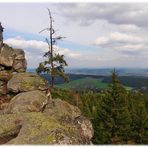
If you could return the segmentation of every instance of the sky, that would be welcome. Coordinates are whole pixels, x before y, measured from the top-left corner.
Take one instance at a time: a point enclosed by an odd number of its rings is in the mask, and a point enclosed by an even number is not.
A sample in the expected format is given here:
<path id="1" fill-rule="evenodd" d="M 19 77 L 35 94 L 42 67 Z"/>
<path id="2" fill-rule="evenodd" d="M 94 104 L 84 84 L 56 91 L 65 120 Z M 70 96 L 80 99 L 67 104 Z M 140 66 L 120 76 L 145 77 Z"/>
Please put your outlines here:
<path id="1" fill-rule="evenodd" d="M 49 21 L 47 7 L 51 10 L 54 20 L 54 27 L 57 31 L 56 35 L 67 37 L 55 45 L 55 51 L 65 55 L 69 68 L 108 68 L 112 67 L 141 68 L 148 68 L 148 16 L 148 3 L 43 3 L 39 3 L 0 3 L 0 20 L 4 28 L 4 42 L 13 47 L 25 50 L 28 66 L 28 68 L 36 68 L 39 62 L 43 61 L 43 55 L 48 49 L 45 39 L 49 35 L 45 32 L 39 35 L 39 31 L 47 27 L 48 27 Z"/>

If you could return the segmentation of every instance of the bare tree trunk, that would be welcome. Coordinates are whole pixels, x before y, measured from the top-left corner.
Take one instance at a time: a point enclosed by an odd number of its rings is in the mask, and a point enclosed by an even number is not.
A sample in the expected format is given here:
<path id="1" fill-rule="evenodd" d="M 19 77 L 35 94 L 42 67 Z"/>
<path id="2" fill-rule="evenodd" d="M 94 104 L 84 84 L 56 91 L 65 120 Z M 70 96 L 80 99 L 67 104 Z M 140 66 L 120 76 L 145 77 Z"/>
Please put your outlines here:
<path id="1" fill-rule="evenodd" d="M 55 77 L 53 76 L 51 76 L 51 87 L 52 89 L 54 85 Z"/>
<path id="2" fill-rule="evenodd" d="M 54 85 L 54 80 L 53 71 L 54 67 L 53 62 L 53 36 L 52 38 L 53 33 L 53 29 L 52 22 L 53 22 L 50 10 L 48 8 L 50 19 L 50 42 L 51 56 L 51 87 L 55 86 Z"/>
<path id="3" fill-rule="evenodd" d="M 3 34 L 0 30 L 0 48 L 2 48 L 3 44 Z"/>

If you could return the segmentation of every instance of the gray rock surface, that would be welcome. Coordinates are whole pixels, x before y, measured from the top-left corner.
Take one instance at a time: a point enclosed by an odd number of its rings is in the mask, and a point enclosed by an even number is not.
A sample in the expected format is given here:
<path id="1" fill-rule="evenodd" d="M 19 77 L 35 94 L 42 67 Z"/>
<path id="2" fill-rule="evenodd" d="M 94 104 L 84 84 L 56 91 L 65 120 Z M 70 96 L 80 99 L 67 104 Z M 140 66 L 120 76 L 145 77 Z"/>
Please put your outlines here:
<path id="1" fill-rule="evenodd" d="M 79 131 L 79 130 L 76 125 L 72 124 L 60 124 L 59 121 L 42 113 L 38 112 L 34 112 L 30 113 L 11 114 L 1 115 L 0 116 L 0 123 L 7 123 L 5 124 L 1 124 L 0 127 L 0 144 L 50 144 L 62 144 L 60 145 L 67 144 L 79 145 L 82 144 L 88 144 L 85 138 Z"/>
<path id="2" fill-rule="evenodd" d="M 36 74 L 31 73 L 27 73 L 27 72 L 25 73 L 18 73 L 14 74 L 12 78 L 8 81 L 7 87 L 9 92 L 17 93 L 21 92 L 25 92 L 35 90 L 46 90 L 48 87 L 48 81 Z"/>
<path id="3" fill-rule="evenodd" d="M 9 113 L 13 113 L 30 112 L 38 112 L 43 110 L 41 109 L 43 109 L 46 104 L 47 106 L 48 100 L 48 99 L 45 94 L 46 93 L 44 93 L 40 91 L 36 90 L 37 91 L 30 91 L 28 92 L 20 93 L 11 99 L 10 103 L 9 104 L 7 112 Z"/>
<path id="4" fill-rule="evenodd" d="M 43 113 L 47 115 L 47 116 L 51 116 L 57 119 L 62 121 L 62 120 L 64 121 L 65 120 L 69 122 L 76 118 L 76 117 L 81 116 L 81 112 L 79 108 L 75 106 L 71 105 L 65 101 L 64 101 L 60 99 L 53 99 L 51 100 L 50 100 L 45 109 Z"/>
<path id="5" fill-rule="evenodd" d="M 3 66 L 12 68 L 17 72 L 22 72 L 26 71 L 26 66 L 27 66 L 26 62 L 25 55 L 24 51 L 20 49 L 14 49 L 10 47 L 6 44 L 4 44 L 4 45 L 0 50 L 0 65 L 4 65 Z"/>
<path id="6" fill-rule="evenodd" d="M 91 144 L 91 139 L 93 135 L 93 130 L 91 122 L 86 118 L 82 116 L 79 108 L 69 104 L 65 101 L 58 99 L 52 99 L 51 96 L 48 98 L 45 93 L 49 86 L 48 85 L 48 81 L 36 74 L 26 72 L 26 63 L 25 54 L 23 50 L 19 49 L 14 49 L 10 47 L 6 44 L 0 49 L 0 124 L 0 144 L 61 144 L 59 145 L 68 144 L 73 144 L 77 145 L 86 144 Z"/>
<path id="7" fill-rule="evenodd" d="M 2 81 L 0 81 L 0 96 L 3 95 L 7 94 L 6 83 Z"/>
<path id="8" fill-rule="evenodd" d="M 19 49 L 15 49 L 10 47 L 6 44 L 4 43 L 2 47 L 0 47 L 0 105 L 1 107 L 1 103 L 5 103 L 6 100 L 7 102 L 7 96 L 9 95 L 7 89 L 7 84 L 9 80 L 10 80 L 13 75 L 14 71 L 16 73 L 25 72 L 27 67 L 26 59 L 25 58 L 25 54 L 23 50 Z"/>
<path id="9" fill-rule="evenodd" d="M 12 72 L 9 70 L 2 70 L 4 71 L 0 71 L 0 79 L 1 81 L 5 81 L 6 82 L 10 80 L 12 76 Z"/>

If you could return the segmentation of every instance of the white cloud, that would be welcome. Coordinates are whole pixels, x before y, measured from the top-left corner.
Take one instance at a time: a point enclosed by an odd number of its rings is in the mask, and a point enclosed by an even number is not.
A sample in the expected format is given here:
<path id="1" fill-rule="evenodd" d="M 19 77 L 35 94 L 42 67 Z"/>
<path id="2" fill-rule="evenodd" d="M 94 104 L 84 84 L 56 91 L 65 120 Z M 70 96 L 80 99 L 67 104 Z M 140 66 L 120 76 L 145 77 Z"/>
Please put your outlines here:
<path id="1" fill-rule="evenodd" d="M 131 32 L 141 31 L 141 27 L 139 27 L 134 24 L 122 24 L 120 25 L 116 25 L 117 28 L 122 31 Z"/>
<path id="2" fill-rule="evenodd" d="M 34 49 L 38 49 L 44 52 L 48 50 L 48 46 L 47 43 L 43 42 L 44 41 L 30 40 L 26 40 L 20 37 L 15 37 L 17 38 L 10 38 L 4 41 L 7 43 L 11 46 L 16 47 L 14 48 L 19 48 L 28 49 L 26 48 Z"/>
<path id="3" fill-rule="evenodd" d="M 146 37 L 144 36 L 138 36 L 130 34 L 123 33 L 119 32 L 111 32 L 111 33 L 105 36 L 98 37 L 93 43 L 93 44 L 102 48 L 107 48 L 112 50 L 116 50 L 117 52 L 121 52 L 128 55 L 132 56 L 133 53 L 133 57 L 135 54 L 139 54 L 140 57 L 140 54 L 145 54 L 146 52 L 148 53 L 147 47 L 148 43 L 148 41 Z"/>
<path id="4" fill-rule="evenodd" d="M 109 43 L 110 42 L 126 42 L 135 43 L 139 43 L 143 41 L 143 39 L 144 38 L 133 35 L 119 32 L 118 32 L 111 32 L 108 36 L 104 37 L 105 36 L 101 37 L 103 36 L 97 38 L 94 42 L 95 45 L 104 45 Z"/>
<path id="5" fill-rule="evenodd" d="M 114 32 L 112 33 L 111 33 L 109 38 L 111 39 L 109 40 L 120 42 L 133 42 L 137 43 L 138 42 L 142 42 L 142 38 L 140 37 L 139 37 L 132 35 L 118 32 Z"/>
<path id="6" fill-rule="evenodd" d="M 114 51 L 113 49 L 106 50 L 106 49 L 99 51 L 90 51 L 72 52 L 70 49 L 66 48 L 59 48 L 58 46 L 54 46 L 55 52 L 66 55 L 67 61 L 70 67 L 101 67 L 105 66 L 105 67 L 114 65 L 117 66 L 117 61 L 122 65 L 127 64 L 127 61 L 134 61 L 134 59 L 129 56 L 131 51 L 135 51 L 133 52 L 138 53 L 140 48 L 143 48 L 144 44 L 132 44 L 124 42 L 125 43 L 118 46 L 111 46 L 114 47 Z M 28 61 L 28 67 L 37 67 L 39 62 L 43 60 L 42 56 L 44 52 L 48 50 L 47 45 L 45 42 L 33 40 L 26 40 L 20 37 L 15 37 L 17 38 L 12 38 L 5 40 L 5 44 L 6 43 L 13 47 L 18 48 L 24 49 L 26 54 L 26 57 Z M 107 39 L 107 37 L 102 38 L 101 43 L 100 41 L 98 45 L 102 47 L 102 48 L 106 48 L 109 47 L 110 42 L 115 42 L 119 41 L 119 38 L 114 37 L 113 32 Z M 122 34 L 116 32 L 115 34 L 119 35 L 121 40 L 124 36 L 127 42 L 130 37 L 131 40 L 132 36 L 128 37 L 124 34 L 120 35 Z M 143 53 L 146 55 L 145 51 L 144 49 Z M 143 58 L 145 59 L 148 57 L 146 56 Z M 136 57 L 135 57 L 135 59 L 141 59 Z M 139 39 L 140 38 L 136 39 L 139 40 Z"/>
<path id="7" fill-rule="evenodd" d="M 54 46 L 55 53 L 56 51 L 57 53 L 62 54 L 70 58 L 78 58 L 82 55 L 79 53 L 75 52 L 71 52 L 70 49 L 66 48 L 61 48 L 57 46 Z"/>
<path id="8" fill-rule="evenodd" d="M 80 57 L 81 59 L 82 57 L 83 56 L 79 53 L 69 53 L 68 56 L 72 58 L 76 58 L 76 59 Z"/>
<path id="9" fill-rule="evenodd" d="M 111 23 L 116 24 L 136 24 L 136 26 L 142 26 L 147 27 L 148 20 L 147 15 L 148 11 L 148 7 L 147 3 L 131 3 L 125 4 L 127 3 L 122 4 L 116 3 L 94 3 L 84 4 L 78 3 L 76 4 L 72 4 L 66 5 L 68 4 L 64 4 L 56 5 L 61 8 L 57 10 L 59 10 L 69 21 L 76 21 L 83 25 L 89 25 L 95 21 L 99 21 L 97 20 L 102 19 L 106 20 Z"/>
<path id="10" fill-rule="evenodd" d="M 61 54 L 64 54 L 70 67 L 82 67 L 80 66 L 87 67 L 94 65 L 91 67 L 95 67 L 99 65 L 104 62 L 111 61 L 115 60 L 122 56 L 117 53 L 113 53 L 109 51 L 107 52 L 101 51 L 103 52 L 88 52 L 84 50 L 85 51 L 77 52 L 72 52 L 70 49 L 66 48 L 60 48 L 57 46 L 54 47 L 56 53 L 57 52 Z M 20 48 L 25 50 L 26 57 L 28 62 L 28 67 L 37 67 L 39 62 L 43 60 L 43 56 L 42 58 L 43 53 L 47 50 L 47 46 L 45 42 L 33 40 L 26 40 L 20 37 L 15 37 L 17 38 L 11 38 L 4 41 L 6 43 L 11 46 L 15 48 Z"/>
<path id="11" fill-rule="evenodd" d="M 148 67 L 148 62 L 146 62 L 148 58 L 148 49 L 147 51 L 148 43 L 147 39 L 148 29 L 148 16 L 147 18 L 148 10 L 148 4 L 138 4 L 134 3 L 130 4 L 100 3 L 95 3 L 83 4 L 79 3 L 65 4 L 60 3 L 60 4 L 43 3 L 37 4 L 7 4 L 0 4 L 0 16 L 1 20 L 6 32 L 5 41 L 10 45 L 17 48 L 23 48 L 26 52 L 26 56 L 29 61 L 29 67 L 35 67 L 39 64 L 37 63 L 42 60 L 42 56 L 45 51 L 48 50 L 46 43 L 42 41 L 30 40 L 25 40 L 31 35 L 26 33 L 33 33 L 32 38 L 42 29 L 48 25 L 48 14 L 46 8 L 50 8 L 53 13 L 54 21 L 54 28 L 59 29 L 58 34 L 62 35 L 67 37 L 66 41 L 70 40 L 73 44 L 72 44 L 67 47 L 72 47 L 74 45 L 74 49 L 56 47 L 56 49 L 60 54 L 64 54 L 66 57 L 70 66 L 79 67 L 84 67 L 123 66 L 135 66 L 142 65 Z M 15 31 L 23 37 L 11 38 L 10 37 L 15 35 Z M 94 50 L 90 44 L 92 41 L 96 45 Z M 88 46 L 87 49 L 81 48 L 81 44 L 83 46 Z M 76 43 L 76 48 L 74 44 Z"/>
<path id="12" fill-rule="evenodd" d="M 139 51 L 139 49 L 144 49 L 146 47 L 142 44 L 128 44 L 126 45 L 121 46 L 119 47 L 115 47 L 118 48 L 120 50 L 121 49 L 122 50 L 131 51 L 132 49 L 133 53 L 135 51 Z"/>
<path id="13" fill-rule="evenodd" d="M 48 51 L 48 46 L 46 42 L 34 40 L 26 40 L 20 37 L 15 37 L 17 38 L 10 38 L 4 41 L 6 43 L 11 46 L 15 48 L 20 48 L 25 50 L 26 57 L 28 61 L 29 67 L 35 66 L 35 67 L 37 66 L 39 62 L 43 60 L 42 56 L 44 53 L 44 52 Z M 80 57 L 81 55 L 80 53 L 76 52 L 72 52 L 70 49 L 66 48 L 61 48 L 57 46 L 54 46 L 54 49 L 55 53 L 63 54 L 66 58 L 70 58 L 74 59 Z"/>
<path id="14" fill-rule="evenodd" d="M 94 41 L 94 45 L 102 45 L 107 43 L 108 42 L 108 38 L 104 37 L 99 37 Z"/>

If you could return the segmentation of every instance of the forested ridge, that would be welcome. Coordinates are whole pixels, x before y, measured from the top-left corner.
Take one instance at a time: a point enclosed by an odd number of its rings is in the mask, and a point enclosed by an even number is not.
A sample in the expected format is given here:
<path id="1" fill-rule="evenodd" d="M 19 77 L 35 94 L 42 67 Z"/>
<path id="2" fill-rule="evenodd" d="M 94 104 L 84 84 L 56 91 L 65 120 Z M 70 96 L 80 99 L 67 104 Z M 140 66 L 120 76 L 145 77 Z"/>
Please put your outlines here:
<path id="1" fill-rule="evenodd" d="M 107 88 L 109 84 L 110 84 L 112 80 L 111 81 L 111 76 L 100 75 L 76 74 L 74 73 L 72 74 L 67 74 L 69 77 L 69 81 L 68 83 L 64 83 L 64 80 L 60 77 L 56 77 L 55 79 L 55 83 L 56 87 L 63 89 L 67 89 L 80 90 L 81 88 L 81 92 L 83 90 L 90 90 L 97 91 L 97 92 Z M 121 76 L 118 72 L 118 77 L 123 85 L 133 90 L 134 90 L 146 93 L 148 92 L 148 77 L 141 76 L 137 76 L 133 75 L 134 76 Z M 42 74 L 42 76 L 48 80 L 50 84 L 50 81 L 51 77 L 47 74 Z M 109 74 L 111 75 L 111 73 Z"/>
<path id="2" fill-rule="evenodd" d="M 66 90 L 54 89 L 53 94 L 52 94 L 54 98 L 62 98 L 70 103 L 79 107 L 84 115 L 86 116 L 92 121 L 94 130 L 94 136 L 92 140 L 94 144 L 148 144 L 148 138 L 147 140 L 148 134 L 148 95 L 144 93 L 137 91 L 127 90 L 121 82 L 115 70 L 111 77 L 111 83 L 107 89 L 103 91 L 99 92 L 89 91 L 82 91 Z"/>

